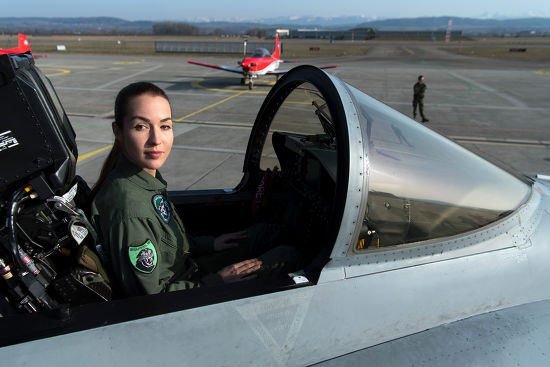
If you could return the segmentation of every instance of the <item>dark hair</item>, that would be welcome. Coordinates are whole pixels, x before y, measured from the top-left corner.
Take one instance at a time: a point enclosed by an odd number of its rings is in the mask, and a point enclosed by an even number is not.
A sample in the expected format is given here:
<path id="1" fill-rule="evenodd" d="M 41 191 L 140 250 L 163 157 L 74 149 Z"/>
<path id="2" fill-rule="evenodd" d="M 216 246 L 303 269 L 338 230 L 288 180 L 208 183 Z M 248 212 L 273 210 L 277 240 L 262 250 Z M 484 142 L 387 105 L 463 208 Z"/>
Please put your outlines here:
<path id="1" fill-rule="evenodd" d="M 418 77 L 418 81 L 419 81 L 425 76 L 421 75 L 419 76 Z"/>
<path id="2" fill-rule="evenodd" d="M 124 120 L 127 116 L 130 102 L 132 98 L 145 94 L 153 96 L 158 96 L 163 98 L 170 102 L 168 97 L 163 90 L 154 84 L 149 82 L 136 82 L 131 84 L 130 84 L 120 90 L 115 100 L 114 113 L 114 122 L 118 127 L 122 129 Z M 114 167 L 121 151 L 119 142 L 115 139 L 113 146 L 103 165 L 98 179 L 91 191 L 90 200 L 92 200 Z"/>

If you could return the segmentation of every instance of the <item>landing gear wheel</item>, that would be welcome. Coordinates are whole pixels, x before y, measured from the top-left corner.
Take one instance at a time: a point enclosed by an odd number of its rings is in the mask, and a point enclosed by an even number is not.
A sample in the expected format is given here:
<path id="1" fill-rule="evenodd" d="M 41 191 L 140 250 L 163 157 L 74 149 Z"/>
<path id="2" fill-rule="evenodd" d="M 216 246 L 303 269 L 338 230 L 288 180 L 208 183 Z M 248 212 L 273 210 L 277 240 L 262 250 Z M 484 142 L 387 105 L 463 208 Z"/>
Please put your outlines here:
<path id="1" fill-rule="evenodd" d="M 242 85 L 246 84 L 245 83 L 245 78 L 241 78 L 240 83 Z"/>
<path id="2" fill-rule="evenodd" d="M 253 89 L 253 82 L 254 81 L 250 80 L 248 85 L 248 89 L 251 90 Z"/>

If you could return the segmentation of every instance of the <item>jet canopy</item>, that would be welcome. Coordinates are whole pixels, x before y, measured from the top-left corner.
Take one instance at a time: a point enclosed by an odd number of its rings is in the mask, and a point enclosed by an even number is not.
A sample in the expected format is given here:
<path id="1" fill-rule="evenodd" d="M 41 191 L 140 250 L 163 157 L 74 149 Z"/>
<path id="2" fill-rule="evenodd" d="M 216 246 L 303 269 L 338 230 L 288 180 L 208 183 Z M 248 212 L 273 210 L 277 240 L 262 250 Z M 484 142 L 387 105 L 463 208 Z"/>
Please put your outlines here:
<path id="1" fill-rule="evenodd" d="M 255 50 L 251 56 L 253 58 L 267 58 L 271 57 L 271 53 L 266 49 L 264 48 L 260 48 Z"/>
<path id="2" fill-rule="evenodd" d="M 299 66 L 288 73 L 274 86 L 259 112 L 252 134 L 245 162 L 245 172 L 261 171 L 278 167 L 294 189 L 316 202 L 317 215 L 326 216 L 331 233 L 326 240 L 336 244 L 331 256 L 343 256 L 384 247 L 414 243 L 462 234 L 482 227 L 512 212 L 525 202 L 530 194 L 531 187 L 528 182 L 503 168 L 497 166 L 325 72 L 310 66 Z"/>

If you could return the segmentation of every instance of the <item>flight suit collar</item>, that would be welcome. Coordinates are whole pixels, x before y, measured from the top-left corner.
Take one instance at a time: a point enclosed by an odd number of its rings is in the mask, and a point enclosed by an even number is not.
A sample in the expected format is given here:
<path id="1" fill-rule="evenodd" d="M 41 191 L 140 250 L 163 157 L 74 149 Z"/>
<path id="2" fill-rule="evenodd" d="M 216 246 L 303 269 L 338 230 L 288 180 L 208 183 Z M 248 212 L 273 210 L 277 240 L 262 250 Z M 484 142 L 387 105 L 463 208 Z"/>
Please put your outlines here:
<path id="1" fill-rule="evenodd" d="M 114 170 L 122 177 L 126 177 L 130 181 L 144 189 L 152 191 L 165 190 L 167 186 L 166 181 L 162 177 L 158 169 L 155 177 L 154 177 L 144 170 L 138 167 L 130 161 L 122 154 L 119 157 Z"/>

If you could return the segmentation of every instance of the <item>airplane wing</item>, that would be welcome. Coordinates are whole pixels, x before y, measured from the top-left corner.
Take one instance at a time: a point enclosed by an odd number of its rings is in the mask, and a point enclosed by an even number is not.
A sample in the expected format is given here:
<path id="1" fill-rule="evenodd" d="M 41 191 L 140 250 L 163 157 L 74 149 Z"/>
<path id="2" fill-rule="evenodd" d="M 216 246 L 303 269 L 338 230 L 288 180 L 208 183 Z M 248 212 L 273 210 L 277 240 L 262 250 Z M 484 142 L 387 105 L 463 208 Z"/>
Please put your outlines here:
<path id="1" fill-rule="evenodd" d="M 279 75 L 287 73 L 290 69 L 279 69 L 265 73 L 268 75 Z"/>
<path id="2" fill-rule="evenodd" d="M 443 325 L 364 349 L 313 365 L 317 367 L 358 366 L 368 364 L 380 367 L 403 366 L 422 366 L 426 367 L 447 365 L 460 366 L 474 365 L 493 366 L 541 366 L 547 363 L 544 353 L 550 346 L 550 321 L 547 315 L 550 299 L 491 312 Z"/>
<path id="3" fill-rule="evenodd" d="M 265 73 L 268 75 L 279 75 L 287 73 L 290 69 L 279 69 Z M 339 64 L 335 64 L 337 65 L 332 65 L 322 66 L 316 67 L 320 69 L 325 69 L 336 68 L 340 66 Z"/>
<path id="4" fill-rule="evenodd" d="M 211 68 L 222 70 L 235 73 L 242 74 L 243 72 L 242 68 L 238 67 L 232 67 L 212 64 L 199 62 L 188 59 L 188 63 Z"/>

